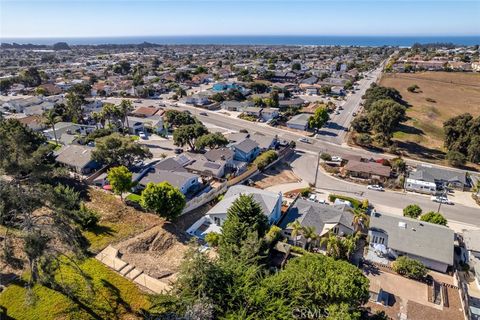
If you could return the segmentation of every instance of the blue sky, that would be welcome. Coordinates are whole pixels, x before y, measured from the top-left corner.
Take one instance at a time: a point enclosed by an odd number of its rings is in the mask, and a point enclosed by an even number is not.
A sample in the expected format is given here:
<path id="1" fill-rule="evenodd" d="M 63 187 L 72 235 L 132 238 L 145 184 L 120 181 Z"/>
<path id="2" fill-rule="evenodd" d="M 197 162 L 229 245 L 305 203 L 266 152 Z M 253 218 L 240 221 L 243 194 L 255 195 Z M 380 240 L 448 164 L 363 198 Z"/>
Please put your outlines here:
<path id="1" fill-rule="evenodd" d="M 325 0 L 219 0 L 151 0 L 147 1 L 123 0 L 58 0 L 54 1 L 32 0 L 0 0 L 0 37 L 73 37 L 159 35 L 377 35 L 480 35 L 480 0 L 461 1 L 405 0 L 348 1 L 344 0 L 331 1 Z"/>

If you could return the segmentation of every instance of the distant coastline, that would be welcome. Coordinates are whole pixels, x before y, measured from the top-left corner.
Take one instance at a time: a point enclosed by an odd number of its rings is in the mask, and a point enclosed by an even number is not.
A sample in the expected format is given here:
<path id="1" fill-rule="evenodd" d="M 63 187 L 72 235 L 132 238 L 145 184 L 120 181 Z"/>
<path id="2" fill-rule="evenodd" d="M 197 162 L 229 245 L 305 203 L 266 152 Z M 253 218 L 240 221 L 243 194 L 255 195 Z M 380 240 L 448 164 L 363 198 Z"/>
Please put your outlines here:
<path id="1" fill-rule="evenodd" d="M 70 38 L 66 37 L 62 38 L 0 38 L 0 42 L 7 43 L 29 44 L 44 45 L 51 45 L 57 42 L 66 42 L 70 45 L 85 45 L 118 44 L 122 45 L 131 44 L 137 44 L 145 42 L 156 44 L 175 45 L 284 45 L 321 45 L 328 46 L 332 45 L 347 46 L 393 46 L 408 47 L 416 43 L 452 43 L 456 45 L 475 45 L 480 44 L 480 35 L 470 36 L 342 36 L 308 35 L 268 36 L 264 35 L 242 36 L 241 35 L 229 36 L 201 35 L 203 36 L 140 36 L 118 37 L 86 37 Z"/>

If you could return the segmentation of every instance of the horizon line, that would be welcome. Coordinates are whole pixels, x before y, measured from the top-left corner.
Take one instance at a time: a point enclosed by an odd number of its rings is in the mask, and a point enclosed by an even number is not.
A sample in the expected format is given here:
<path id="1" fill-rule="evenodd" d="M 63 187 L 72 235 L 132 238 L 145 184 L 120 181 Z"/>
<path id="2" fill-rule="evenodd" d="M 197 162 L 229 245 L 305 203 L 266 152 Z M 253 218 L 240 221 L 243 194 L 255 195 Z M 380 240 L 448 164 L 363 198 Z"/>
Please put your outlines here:
<path id="1" fill-rule="evenodd" d="M 61 36 L 4 36 L 0 35 L 0 39 L 57 39 L 61 38 L 70 39 L 77 39 L 81 38 L 86 39 L 113 38 L 130 38 L 134 37 L 138 38 L 143 37 L 164 37 L 168 38 L 179 37 L 430 37 L 434 38 L 441 37 L 480 37 L 480 34 L 403 34 L 177 34 L 173 35 L 95 35 L 91 36 L 87 35 Z"/>

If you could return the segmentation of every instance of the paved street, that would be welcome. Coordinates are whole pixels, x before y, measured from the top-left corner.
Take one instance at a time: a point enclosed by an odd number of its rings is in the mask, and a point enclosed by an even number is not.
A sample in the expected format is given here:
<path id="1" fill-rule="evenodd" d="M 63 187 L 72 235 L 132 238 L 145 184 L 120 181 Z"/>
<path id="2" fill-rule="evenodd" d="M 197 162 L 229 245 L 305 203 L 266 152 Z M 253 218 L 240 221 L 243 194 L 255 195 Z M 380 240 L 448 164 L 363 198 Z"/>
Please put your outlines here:
<path id="1" fill-rule="evenodd" d="M 260 123 L 256 123 L 236 118 L 230 117 L 215 111 L 208 111 L 179 103 L 177 107 L 171 107 L 181 110 L 188 110 L 210 128 L 216 128 L 220 132 L 219 127 L 229 131 L 247 130 L 251 133 L 257 132 L 267 135 L 276 135 L 281 139 L 297 141 L 297 150 L 308 156 L 297 159 L 293 163 L 300 171 L 299 177 L 308 182 L 314 182 L 315 176 L 316 160 L 320 151 L 343 157 L 347 155 L 360 155 L 366 158 L 394 158 L 390 155 L 380 154 L 357 148 L 350 147 L 344 144 L 337 144 L 330 141 L 308 138 L 310 143 L 298 142 L 299 137 L 306 137 L 300 132 L 294 132 Z M 365 186 L 337 180 L 319 171 L 316 187 L 323 190 L 347 195 L 352 195 L 362 198 L 367 198 L 375 205 L 383 210 L 390 210 L 394 213 L 399 213 L 406 205 L 415 203 L 421 206 L 425 212 L 432 210 L 437 211 L 438 204 L 432 202 L 428 196 L 409 193 L 394 192 L 390 191 L 384 192 L 368 191 Z M 441 211 L 449 221 L 464 224 L 480 226 L 480 208 L 466 206 L 459 203 L 452 206 L 443 205 Z M 160 101 L 168 106 L 172 106 L 171 102 L 159 100 L 143 100 L 141 105 L 157 105 Z M 416 165 L 419 161 L 407 159 L 407 164 Z M 200 115 L 200 112 L 206 112 L 207 115 Z M 454 195 L 449 197 L 455 201 Z"/>
<path id="2" fill-rule="evenodd" d="M 376 82 L 381 73 L 383 67 L 379 67 L 378 69 L 368 72 L 366 78 L 359 80 L 358 85 L 359 90 L 357 90 L 352 94 L 348 95 L 345 102 L 342 106 L 343 110 L 340 111 L 340 114 L 331 114 L 331 119 L 319 133 L 316 138 L 335 143 L 340 144 L 344 141 L 346 133 L 354 116 L 353 115 L 354 112 L 358 113 L 360 108 L 360 103 L 365 92 L 373 82 Z"/>

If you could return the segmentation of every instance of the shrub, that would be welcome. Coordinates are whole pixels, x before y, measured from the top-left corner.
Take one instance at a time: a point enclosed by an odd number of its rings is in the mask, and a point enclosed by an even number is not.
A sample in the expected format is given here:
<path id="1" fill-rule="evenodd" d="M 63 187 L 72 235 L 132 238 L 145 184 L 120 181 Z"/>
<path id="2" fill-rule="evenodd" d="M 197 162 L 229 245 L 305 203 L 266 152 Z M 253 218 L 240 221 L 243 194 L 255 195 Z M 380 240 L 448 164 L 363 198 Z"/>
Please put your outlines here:
<path id="1" fill-rule="evenodd" d="M 416 260 L 410 258 L 406 256 L 401 256 L 392 263 L 392 267 L 394 271 L 409 278 L 420 280 L 424 278 L 427 274 L 427 270 L 425 266 L 420 262 Z"/>
<path id="2" fill-rule="evenodd" d="M 205 237 L 205 241 L 209 244 L 208 245 L 212 247 L 217 247 L 219 244 L 220 239 L 221 235 L 219 233 L 211 232 L 212 233 L 208 233 Z"/>
<path id="3" fill-rule="evenodd" d="M 255 159 L 253 163 L 257 166 L 259 170 L 262 170 L 267 166 L 278 158 L 278 156 L 276 152 L 272 150 L 268 150 L 260 155 Z"/>
<path id="4" fill-rule="evenodd" d="M 331 155 L 327 153 L 322 153 L 320 156 L 321 159 L 325 161 L 331 161 L 332 159 Z"/>
<path id="5" fill-rule="evenodd" d="M 448 151 L 446 155 L 446 158 L 449 164 L 453 166 L 460 166 L 466 163 L 466 159 L 465 155 L 457 151 L 451 151 L 453 150 L 449 151 Z"/>
<path id="6" fill-rule="evenodd" d="M 422 210 L 419 206 L 415 204 L 410 204 L 412 205 L 409 205 L 403 209 L 403 215 L 407 217 L 414 218 L 416 219 L 417 218 L 422 214 Z"/>
<path id="7" fill-rule="evenodd" d="M 419 86 L 415 84 L 410 86 L 407 89 L 407 91 L 414 93 L 419 92 L 417 91 L 419 88 Z"/>
<path id="8" fill-rule="evenodd" d="M 370 146 L 372 142 L 372 139 L 370 135 L 366 133 L 361 133 L 355 137 L 355 141 L 358 145 L 363 146 Z"/>
<path id="9" fill-rule="evenodd" d="M 308 197 L 310 195 L 311 189 L 312 188 L 308 187 L 303 189 L 300 191 L 301 196 L 304 197 Z"/>
<path id="10" fill-rule="evenodd" d="M 350 202 L 355 210 L 358 210 L 364 212 L 366 208 L 363 206 L 365 200 L 366 200 L 367 208 L 368 208 L 368 200 L 365 199 L 364 201 L 362 201 L 359 200 L 351 197 L 333 194 L 330 194 L 329 197 L 328 196 L 330 202 L 334 202 L 337 199 L 348 201 Z"/>
<path id="11" fill-rule="evenodd" d="M 99 220 L 99 214 L 95 211 L 86 207 L 86 206 L 82 201 L 78 214 L 78 223 L 81 227 L 82 229 L 86 230 L 96 227 Z"/>
<path id="12" fill-rule="evenodd" d="M 282 233 L 282 229 L 277 226 L 273 225 L 269 230 L 266 235 L 266 238 L 271 245 L 272 245 L 281 240 L 282 236 L 281 231 Z"/>
<path id="13" fill-rule="evenodd" d="M 440 213 L 436 213 L 436 212 L 431 211 L 425 214 L 420 217 L 420 220 L 423 221 L 435 224 L 446 226 L 448 221 Z"/>

